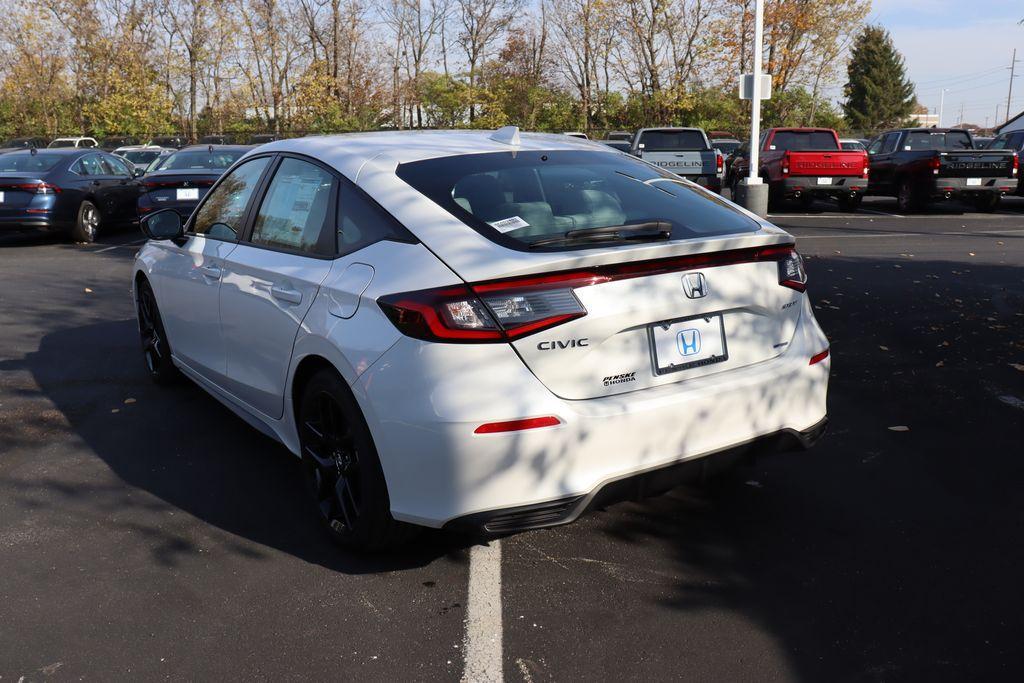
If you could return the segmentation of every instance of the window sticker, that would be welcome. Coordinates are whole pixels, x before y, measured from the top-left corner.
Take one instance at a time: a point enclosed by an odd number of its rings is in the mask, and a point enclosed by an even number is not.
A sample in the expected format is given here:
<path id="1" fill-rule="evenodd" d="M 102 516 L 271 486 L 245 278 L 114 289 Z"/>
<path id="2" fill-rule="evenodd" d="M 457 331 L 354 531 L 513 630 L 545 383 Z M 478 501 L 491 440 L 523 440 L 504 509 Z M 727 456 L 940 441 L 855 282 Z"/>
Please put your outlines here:
<path id="1" fill-rule="evenodd" d="M 518 216 L 513 216 L 508 218 L 497 221 L 491 222 L 489 224 L 501 233 L 505 233 L 522 228 L 529 227 L 529 224 L 525 220 Z"/>

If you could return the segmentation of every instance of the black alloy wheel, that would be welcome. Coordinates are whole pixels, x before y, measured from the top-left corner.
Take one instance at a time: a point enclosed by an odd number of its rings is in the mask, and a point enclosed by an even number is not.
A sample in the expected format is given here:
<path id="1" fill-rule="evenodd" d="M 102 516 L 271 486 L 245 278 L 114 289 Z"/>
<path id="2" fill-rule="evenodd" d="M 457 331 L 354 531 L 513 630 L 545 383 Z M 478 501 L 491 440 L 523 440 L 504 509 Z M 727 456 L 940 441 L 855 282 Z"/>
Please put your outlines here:
<path id="1" fill-rule="evenodd" d="M 158 384 L 166 384 L 177 378 L 178 372 L 173 363 L 169 345 L 152 288 L 146 280 L 140 280 L 137 286 L 137 313 L 143 357 L 152 380 Z"/>
<path id="2" fill-rule="evenodd" d="M 370 550 L 394 549 L 412 537 L 417 527 L 396 521 L 391 515 L 387 485 L 372 437 L 359 408 L 347 385 L 334 370 L 326 368 L 318 371 L 304 384 L 297 412 L 297 419 L 303 471 L 320 524 L 337 543 L 349 547 Z"/>

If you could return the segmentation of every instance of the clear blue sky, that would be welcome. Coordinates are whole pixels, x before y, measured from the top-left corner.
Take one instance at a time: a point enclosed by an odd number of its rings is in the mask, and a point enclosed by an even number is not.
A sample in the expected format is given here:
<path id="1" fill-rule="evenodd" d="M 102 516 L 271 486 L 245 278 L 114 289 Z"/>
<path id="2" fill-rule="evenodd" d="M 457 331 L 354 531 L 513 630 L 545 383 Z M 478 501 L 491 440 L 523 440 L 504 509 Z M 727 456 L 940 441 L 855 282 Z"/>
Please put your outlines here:
<path id="1" fill-rule="evenodd" d="M 1011 117 L 1024 109 L 1024 26 L 1018 23 L 1024 16 L 1024 1 L 1020 0 L 891 0 L 873 0 L 869 21 L 883 26 L 890 32 L 897 48 L 904 56 L 909 77 L 916 83 L 918 100 L 933 112 L 938 109 L 942 89 L 946 88 L 943 123 L 950 126 L 958 122 L 962 104 L 965 122 L 985 125 L 987 119 L 992 126 L 998 103 L 1000 120 L 1004 120 L 1012 50 L 1017 47 L 1018 64 L 1011 107 Z"/>

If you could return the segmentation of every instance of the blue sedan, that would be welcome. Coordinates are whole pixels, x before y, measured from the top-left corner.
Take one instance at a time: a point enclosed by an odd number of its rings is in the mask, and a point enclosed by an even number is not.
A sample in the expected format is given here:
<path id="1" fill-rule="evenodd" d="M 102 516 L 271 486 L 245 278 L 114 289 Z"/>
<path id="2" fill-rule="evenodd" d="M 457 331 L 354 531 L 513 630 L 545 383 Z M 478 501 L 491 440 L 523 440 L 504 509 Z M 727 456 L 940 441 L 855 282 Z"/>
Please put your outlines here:
<path id="1" fill-rule="evenodd" d="M 100 229 L 136 223 L 138 219 L 136 204 L 141 189 L 136 174 L 123 159 L 99 150 L 79 148 L 55 149 L 33 149 L 0 154 L 0 230 L 40 229 L 69 234 L 77 242 L 94 242 Z"/>

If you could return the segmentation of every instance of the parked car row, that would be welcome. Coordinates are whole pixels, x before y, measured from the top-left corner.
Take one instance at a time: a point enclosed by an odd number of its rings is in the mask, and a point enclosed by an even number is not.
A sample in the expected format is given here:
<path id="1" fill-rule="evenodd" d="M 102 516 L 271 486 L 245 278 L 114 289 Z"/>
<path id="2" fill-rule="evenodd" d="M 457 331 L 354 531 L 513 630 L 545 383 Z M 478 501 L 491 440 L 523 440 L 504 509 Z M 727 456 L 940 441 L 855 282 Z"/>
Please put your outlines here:
<path id="1" fill-rule="evenodd" d="M 174 150 L 160 147 L 122 148 L 122 155 L 80 146 L 20 149 L 0 155 L 0 227 L 12 229 L 39 229 L 67 234 L 77 242 L 93 242 L 102 228 L 137 223 L 140 216 L 161 208 L 175 208 L 185 219 L 221 174 L 252 147 L 204 145 Z M 154 156 L 145 166 L 148 155 Z"/>
<path id="2" fill-rule="evenodd" d="M 841 139 L 830 129 L 776 129 L 767 130 L 761 137 L 759 174 L 770 186 L 770 196 L 773 203 L 794 199 L 808 203 L 818 196 L 837 199 L 841 210 L 856 210 L 865 195 L 896 197 L 900 212 L 910 212 L 922 209 L 931 202 L 955 198 L 973 205 L 978 211 L 993 211 L 1003 195 L 1021 193 L 1019 181 L 1019 153 L 1024 147 L 1024 132 L 1018 138 L 1006 133 L 984 149 L 978 147 L 968 130 L 960 129 L 910 128 L 888 131 L 869 141 Z M 733 188 L 749 171 L 749 145 L 744 144 L 726 160 L 726 183 Z"/>

